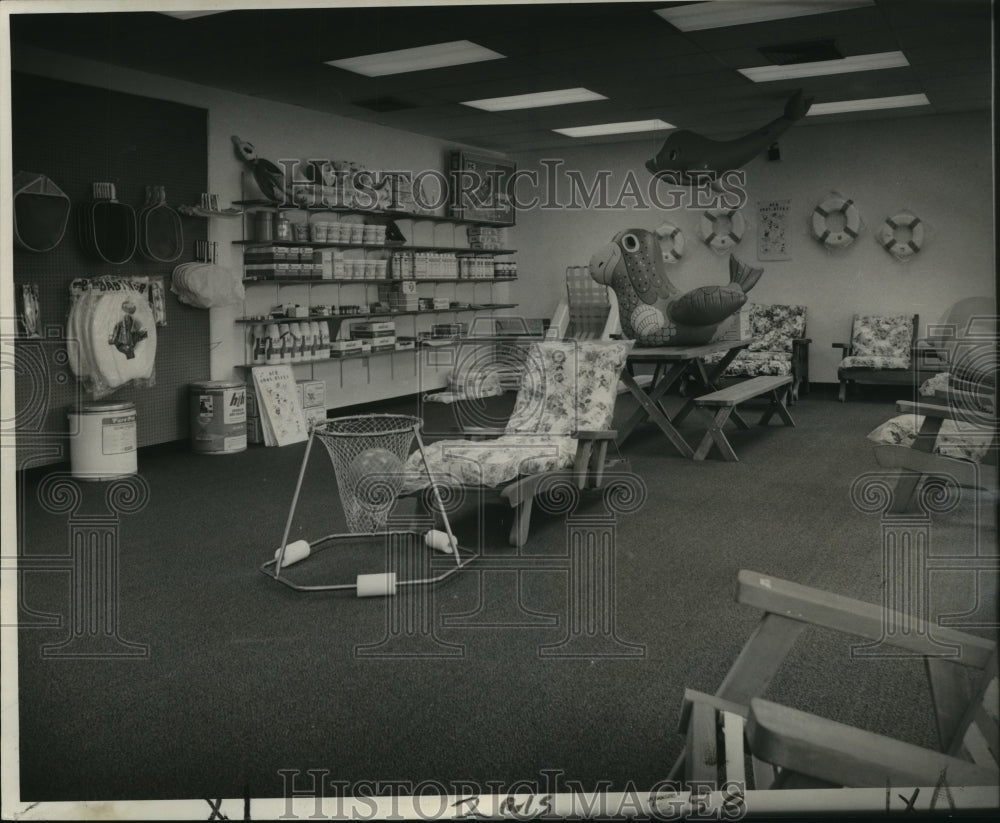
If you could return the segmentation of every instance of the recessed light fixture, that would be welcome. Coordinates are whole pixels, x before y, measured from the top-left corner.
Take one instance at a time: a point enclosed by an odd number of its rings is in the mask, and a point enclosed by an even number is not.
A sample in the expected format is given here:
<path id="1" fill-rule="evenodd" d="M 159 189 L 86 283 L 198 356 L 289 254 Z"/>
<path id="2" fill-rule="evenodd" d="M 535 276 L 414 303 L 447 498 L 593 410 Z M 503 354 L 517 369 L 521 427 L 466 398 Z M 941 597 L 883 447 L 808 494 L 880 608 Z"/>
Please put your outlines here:
<path id="1" fill-rule="evenodd" d="M 663 130 L 676 128 L 674 126 L 659 119 L 649 119 L 651 120 L 630 121 L 553 129 L 556 132 L 571 137 L 584 137 L 609 135 Z"/>
<path id="2" fill-rule="evenodd" d="M 584 88 L 571 88 L 552 91 L 483 99 L 461 102 L 464 105 L 490 112 L 554 106 L 608 99 L 605 96 Z"/>
<path id="3" fill-rule="evenodd" d="M 467 40 L 460 40 L 430 45 L 327 61 L 326 64 L 370 77 L 375 77 L 461 65 L 503 58 L 504 55 Z"/>
<path id="4" fill-rule="evenodd" d="M 210 11 L 184 11 L 172 12 L 164 11 L 159 13 L 179 19 L 184 20 L 224 13 L 225 13 L 225 10 L 221 10 L 217 11 L 214 10 Z"/>
<path id="5" fill-rule="evenodd" d="M 909 62 L 900 50 L 880 53 L 854 56 L 831 60 L 782 65 L 772 65 L 742 69 L 737 71 L 754 82 L 766 82 L 779 80 L 895 68 L 908 66 Z"/>
<path id="6" fill-rule="evenodd" d="M 924 93 L 904 95 L 885 97 L 850 100 L 813 104 L 808 111 L 808 116 L 863 111 L 930 105 L 930 101 Z"/>
<path id="7" fill-rule="evenodd" d="M 733 26 L 833 12 L 874 5 L 874 0 L 758 0 L 754 2 L 740 2 L 736 0 L 716 0 L 712 2 L 702 2 L 658 9 L 655 13 L 680 30 L 685 32 L 722 27 Z"/>

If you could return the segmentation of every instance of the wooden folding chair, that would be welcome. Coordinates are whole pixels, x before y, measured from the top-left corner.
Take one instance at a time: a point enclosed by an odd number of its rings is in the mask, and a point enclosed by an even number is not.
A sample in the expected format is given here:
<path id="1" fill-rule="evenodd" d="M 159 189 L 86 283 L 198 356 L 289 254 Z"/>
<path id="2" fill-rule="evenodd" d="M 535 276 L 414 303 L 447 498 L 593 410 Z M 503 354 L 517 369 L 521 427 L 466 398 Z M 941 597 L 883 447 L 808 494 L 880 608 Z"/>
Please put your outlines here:
<path id="1" fill-rule="evenodd" d="M 762 609 L 762 618 L 713 696 L 689 689 L 685 692 L 679 726 L 687 741 L 668 778 L 718 787 L 733 783 L 763 789 L 906 786 L 935 786 L 944 778 L 950 786 L 999 785 L 997 710 L 998 698 L 996 645 L 990 640 L 935 625 L 932 636 L 915 631 L 885 633 L 886 625 L 915 625 L 915 618 L 863 602 L 748 571 L 739 572 L 736 601 Z M 819 626 L 888 645 L 924 657 L 941 747 L 936 752 L 803 712 L 759 698 L 806 627 Z M 751 763 L 751 775 L 745 773 L 745 762 Z M 975 685 L 969 686 L 968 672 L 972 672 Z"/>

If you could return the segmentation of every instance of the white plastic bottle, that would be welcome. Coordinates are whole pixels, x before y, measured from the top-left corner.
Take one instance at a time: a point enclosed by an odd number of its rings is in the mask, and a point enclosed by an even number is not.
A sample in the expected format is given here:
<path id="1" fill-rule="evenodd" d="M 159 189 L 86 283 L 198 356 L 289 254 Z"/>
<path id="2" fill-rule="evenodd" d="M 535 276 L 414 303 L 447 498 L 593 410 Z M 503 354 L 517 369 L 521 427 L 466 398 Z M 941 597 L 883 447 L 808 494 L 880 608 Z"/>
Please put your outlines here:
<path id="1" fill-rule="evenodd" d="M 291 362 L 291 335 L 288 323 L 282 323 L 278 325 L 279 340 L 279 344 L 278 348 L 279 356 L 278 362 L 282 364 Z"/>
<path id="2" fill-rule="evenodd" d="M 265 363 L 269 365 L 275 365 L 281 363 L 281 339 L 279 325 L 272 323 L 267 325 L 266 330 L 266 340 Z"/>

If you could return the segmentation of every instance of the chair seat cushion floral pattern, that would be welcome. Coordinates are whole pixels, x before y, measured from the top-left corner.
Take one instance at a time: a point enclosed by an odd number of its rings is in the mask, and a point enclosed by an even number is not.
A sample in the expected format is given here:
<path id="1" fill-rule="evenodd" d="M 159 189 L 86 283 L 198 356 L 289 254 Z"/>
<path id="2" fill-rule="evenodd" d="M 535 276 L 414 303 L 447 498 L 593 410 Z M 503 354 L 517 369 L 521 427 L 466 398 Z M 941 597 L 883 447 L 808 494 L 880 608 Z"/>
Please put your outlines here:
<path id="1" fill-rule="evenodd" d="M 787 375 L 792 373 L 793 340 L 804 338 L 806 330 L 806 307 L 795 305 L 781 305 L 749 304 L 749 318 L 753 342 L 736 356 L 723 373 L 723 377 L 749 377 L 765 375 Z M 724 355 L 719 353 L 706 358 L 706 363 L 717 363 Z"/>
<path id="2" fill-rule="evenodd" d="M 909 368 L 910 364 L 914 332 L 912 316 L 901 316 L 856 316 L 853 324 L 850 355 L 840 365 L 844 368 Z"/>
<path id="3" fill-rule="evenodd" d="M 801 339 L 805 337 L 806 327 L 806 307 L 798 305 L 768 305 L 755 303 L 750 306 L 749 316 L 751 332 L 754 339 L 743 356 L 755 352 L 792 352 L 793 339 Z"/>
<path id="4" fill-rule="evenodd" d="M 528 350 L 515 406 L 501 437 L 487 441 L 445 440 L 425 446 L 428 469 L 439 482 L 494 487 L 527 475 L 567 468 L 573 464 L 577 446 L 574 432 L 610 429 L 620 376 L 633 341 L 585 341 L 565 340 L 537 342 Z M 404 494 L 427 485 L 426 472 L 418 451 L 408 458 Z"/>
<path id="5" fill-rule="evenodd" d="M 495 487 L 514 481 L 517 477 L 570 468 L 573 464 L 578 441 L 567 435 L 530 435 L 506 434 L 494 439 L 482 441 L 455 439 L 438 441 L 425 446 L 427 460 L 433 471 L 435 479 L 440 485 L 463 485 Z M 412 492 L 429 484 L 421 465 L 419 452 L 413 452 L 407 462 L 403 493 Z"/>
<path id="6" fill-rule="evenodd" d="M 934 453 L 951 457 L 980 462 L 988 451 L 992 437 L 992 432 L 974 427 L 959 421 L 944 419 L 941 425 L 934 449 Z M 918 432 L 924 421 L 924 415 L 904 414 L 892 418 L 879 426 L 868 434 L 868 439 L 880 444 L 911 446 L 916 438 Z"/>
<path id="7" fill-rule="evenodd" d="M 879 369 L 908 369 L 911 361 L 909 357 L 902 357 L 867 355 L 854 355 L 843 358 L 839 366 L 842 369 L 856 368 Z"/>

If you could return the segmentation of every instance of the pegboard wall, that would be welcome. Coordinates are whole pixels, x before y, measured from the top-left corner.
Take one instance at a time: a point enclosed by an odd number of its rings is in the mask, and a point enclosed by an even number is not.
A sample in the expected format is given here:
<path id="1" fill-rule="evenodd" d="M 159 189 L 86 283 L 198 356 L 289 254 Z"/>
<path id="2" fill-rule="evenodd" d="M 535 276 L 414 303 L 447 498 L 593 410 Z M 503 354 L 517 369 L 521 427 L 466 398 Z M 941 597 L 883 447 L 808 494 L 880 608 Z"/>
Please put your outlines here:
<path id="1" fill-rule="evenodd" d="M 137 445 L 141 447 L 189 437 L 188 384 L 210 377 L 210 337 L 208 312 L 181 304 L 169 289 L 171 273 L 176 266 L 194 259 L 195 242 L 207 239 L 206 219 L 182 216 L 185 249 L 178 260 L 170 263 L 150 262 L 137 251 L 129 262 L 113 265 L 93 259 L 82 249 L 76 233 L 77 212 L 92 200 L 92 182 L 114 182 L 118 201 L 131 205 L 138 215 L 145 203 L 145 186 L 165 186 L 168 205 L 196 204 L 207 187 L 207 111 L 200 108 L 15 72 L 12 76 L 12 134 L 13 170 L 43 173 L 61 188 L 73 203 L 67 231 L 58 246 L 44 254 L 14 249 L 13 280 L 20 309 L 20 284 L 38 284 L 42 340 L 16 340 L 15 385 L 17 412 L 18 465 L 22 467 L 67 460 L 67 411 L 79 401 L 90 401 L 65 361 L 72 353 L 65 338 L 65 324 L 70 304 L 68 284 L 77 277 L 144 276 L 162 278 L 165 288 L 167 326 L 158 328 L 154 387 L 124 386 L 99 402 L 135 402 L 137 412 Z"/>

